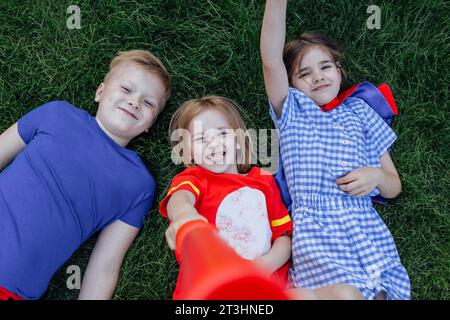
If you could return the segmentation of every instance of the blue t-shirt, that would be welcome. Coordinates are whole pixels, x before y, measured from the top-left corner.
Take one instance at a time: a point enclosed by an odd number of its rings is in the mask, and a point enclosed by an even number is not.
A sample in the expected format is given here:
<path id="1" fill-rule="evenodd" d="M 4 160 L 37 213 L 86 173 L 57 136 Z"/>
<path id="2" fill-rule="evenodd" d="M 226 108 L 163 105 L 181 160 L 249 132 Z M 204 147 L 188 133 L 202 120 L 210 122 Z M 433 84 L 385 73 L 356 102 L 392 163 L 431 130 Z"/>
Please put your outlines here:
<path id="1" fill-rule="evenodd" d="M 137 154 L 121 146 L 109 138 L 90 114 L 66 102 L 54 101 L 43 105 L 24 115 L 18 122 L 19 135 L 27 145 L 11 164 L 0 173 L 0 286 L 27 299 L 37 299 L 42 296 L 55 272 L 67 261 L 80 245 L 95 233 L 114 221 L 119 220 L 137 228 L 141 228 L 153 202 L 155 190 L 155 181 Z"/>

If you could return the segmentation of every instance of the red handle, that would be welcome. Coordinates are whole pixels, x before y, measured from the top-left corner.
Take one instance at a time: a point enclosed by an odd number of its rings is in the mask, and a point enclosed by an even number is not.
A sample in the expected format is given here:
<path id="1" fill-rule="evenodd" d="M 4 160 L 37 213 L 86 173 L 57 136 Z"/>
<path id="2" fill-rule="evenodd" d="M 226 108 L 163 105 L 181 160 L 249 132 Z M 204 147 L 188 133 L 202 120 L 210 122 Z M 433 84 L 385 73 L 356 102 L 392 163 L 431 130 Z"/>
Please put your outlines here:
<path id="1" fill-rule="evenodd" d="M 179 230 L 176 237 L 176 253 L 180 266 L 180 273 L 173 299 L 224 300 L 271 300 L 288 299 L 281 286 L 263 273 L 259 268 L 249 261 L 242 258 L 223 240 L 212 225 L 200 220 L 195 220 L 184 224 Z"/>

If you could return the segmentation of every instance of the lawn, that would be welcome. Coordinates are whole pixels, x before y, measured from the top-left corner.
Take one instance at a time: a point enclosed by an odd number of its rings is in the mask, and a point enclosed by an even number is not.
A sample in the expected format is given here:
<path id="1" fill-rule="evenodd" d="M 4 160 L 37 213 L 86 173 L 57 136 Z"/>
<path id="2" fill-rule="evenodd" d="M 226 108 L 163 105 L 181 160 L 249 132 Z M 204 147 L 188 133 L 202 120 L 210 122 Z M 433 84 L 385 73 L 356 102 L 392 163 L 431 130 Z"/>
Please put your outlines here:
<path id="1" fill-rule="evenodd" d="M 247 126 L 255 129 L 272 128 L 263 84 L 259 47 L 259 38 L 264 2 L 255 0 L 197 0 L 141 1 L 97 0 L 85 1 L 47 0 L 27 1 L 1 0 L 0 8 L 0 131 L 4 131 L 28 111 L 50 100 L 66 100 L 95 115 L 94 92 L 106 72 L 110 60 L 119 50 L 146 49 L 159 56 L 172 76 L 173 94 L 165 110 L 149 133 L 135 139 L 128 147 L 138 152 L 158 183 L 156 202 L 141 232 L 129 252 L 124 263 L 115 299 L 169 299 L 173 290 L 178 270 L 174 255 L 167 247 L 163 235 L 168 222 L 158 214 L 157 207 L 174 175 L 182 169 L 171 162 L 168 135 L 168 123 L 175 109 L 185 100 L 210 94 L 224 95 L 242 105 Z M 403 1 L 376 1 L 381 10 L 381 28 L 370 30 L 366 27 L 368 2 L 354 1 L 291 1 L 288 6 L 288 39 L 308 29 L 326 33 L 341 44 L 345 53 L 344 65 L 352 84 L 367 80 L 376 84 L 387 82 L 391 87 L 399 107 L 399 115 L 392 125 L 399 137 L 392 151 L 392 157 L 401 177 L 403 190 L 400 196 L 377 209 L 393 235 L 402 261 L 410 276 L 413 299 L 450 299 L 450 126 L 449 85 L 450 21 L 448 2 L 431 0 Z M 68 265 L 78 265 L 83 272 L 96 239 L 90 239 L 56 274 L 44 299 L 72 299 L 77 297 L 79 290 L 69 290 L 66 285 Z M 65 21 L 72 15 L 66 10 L 73 3 L 81 9 L 81 29 L 68 29 Z"/>

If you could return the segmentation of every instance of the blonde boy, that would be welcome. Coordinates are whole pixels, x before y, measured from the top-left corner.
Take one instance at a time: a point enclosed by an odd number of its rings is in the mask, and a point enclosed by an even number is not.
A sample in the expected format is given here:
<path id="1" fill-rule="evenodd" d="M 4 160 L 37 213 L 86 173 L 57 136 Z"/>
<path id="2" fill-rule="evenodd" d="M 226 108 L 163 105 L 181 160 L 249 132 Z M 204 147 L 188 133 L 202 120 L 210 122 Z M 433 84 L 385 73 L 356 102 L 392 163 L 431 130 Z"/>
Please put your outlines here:
<path id="1" fill-rule="evenodd" d="M 85 271 L 79 299 L 111 299 L 116 288 L 120 269 L 124 256 L 141 228 L 153 201 L 155 189 L 154 180 L 137 154 L 125 147 L 132 139 L 150 128 L 163 108 L 170 95 L 171 86 L 169 76 L 161 61 L 147 51 L 134 50 L 120 53 L 112 60 L 109 71 L 95 93 L 98 110 L 95 117 L 67 102 L 53 101 L 45 104 L 26 114 L 0 136 L 0 297 L 23 299 L 39 299 L 44 293 L 54 273 L 68 260 L 75 250 L 95 233 L 101 231 Z"/>

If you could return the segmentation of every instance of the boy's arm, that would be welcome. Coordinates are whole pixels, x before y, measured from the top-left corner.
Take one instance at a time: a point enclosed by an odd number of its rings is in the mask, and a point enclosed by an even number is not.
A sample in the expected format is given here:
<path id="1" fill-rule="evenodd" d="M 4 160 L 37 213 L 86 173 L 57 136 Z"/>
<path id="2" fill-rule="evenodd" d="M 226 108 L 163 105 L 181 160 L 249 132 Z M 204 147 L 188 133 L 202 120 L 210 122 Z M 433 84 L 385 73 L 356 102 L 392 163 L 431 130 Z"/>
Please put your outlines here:
<path id="1" fill-rule="evenodd" d="M 291 237 L 287 235 L 283 235 L 274 240 L 271 248 L 267 254 L 254 260 L 255 262 L 270 274 L 274 272 L 286 263 L 290 259 L 291 255 Z"/>
<path id="2" fill-rule="evenodd" d="M 89 260 L 85 273 L 80 293 L 78 299 L 83 300 L 103 300 L 112 298 L 116 288 L 118 281 L 120 269 L 124 258 L 129 248 L 140 230 L 119 220 L 104 228 L 99 236 Z"/>
<path id="3" fill-rule="evenodd" d="M 166 239 L 170 249 L 175 250 L 176 235 L 180 227 L 187 222 L 193 220 L 203 220 L 207 223 L 207 219 L 198 213 L 194 206 L 195 202 L 195 197 L 190 191 L 184 190 L 179 190 L 172 194 L 167 204 L 167 213 L 171 223 L 165 233 Z"/>
<path id="4" fill-rule="evenodd" d="M 287 0 L 267 0 L 266 4 L 261 33 L 260 46 L 263 69 L 265 87 L 268 97 L 274 108 L 277 117 L 281 117 L 281 111 L 283 103 L 288 93 L 289 84 L 287 72 L 283 60 L 283 52 L 285 40 L 286 18 L 286 14 Z"/>
<path id="5" fill-rule="evenodd" d="M 0 135 L 0 171 L 4 169 L 16 156 L 26 145 L 22 139 L 19 134 L 18 129 L 17 123 L 13 124 L 13 125 Z"/>

